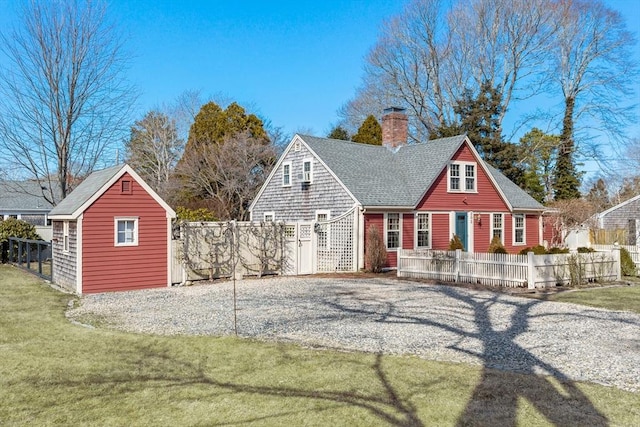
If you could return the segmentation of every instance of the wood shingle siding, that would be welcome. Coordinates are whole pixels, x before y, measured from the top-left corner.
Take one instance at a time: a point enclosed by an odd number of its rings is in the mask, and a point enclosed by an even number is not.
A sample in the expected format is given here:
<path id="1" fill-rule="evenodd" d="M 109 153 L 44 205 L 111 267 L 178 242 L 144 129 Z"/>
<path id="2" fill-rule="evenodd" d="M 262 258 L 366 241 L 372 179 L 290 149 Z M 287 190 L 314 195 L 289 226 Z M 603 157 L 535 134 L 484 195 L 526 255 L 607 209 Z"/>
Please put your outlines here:
<path id="1" fill-rule="evenodd" d="M 332 219 L 354 207 L 355 202 L 330 172 L 313 155 L 304 144 L 300 144 L 300 150 L 296 151 L 292 149 L 287 153 L 255 204 L 252 211 L 252 221 L 262 221 L 266 212 L 274 212 L 276 221 L 308 221 L 315 220 L 315 211 L 320 210 L 330 210 Z M 310 185 L 302 183 L 303 163 L 304 159 L 313 159 L 313 181 Z M 283 162 L 291 162 L 291 186 L 283 187 L 282 182 Z"/>
<path id="2" fill-rule="evenodd" d="M 76 221 L 69 221 L 69 252 L 63 252 L 63 233 L 64 221 L 52 221 L 53 232 L 52 251 L 54 267 L 52 281 L 61 286 L 72 291 L 76 291 L 77 277 L 76 264 L 77 266 L 77 225 Z"/>

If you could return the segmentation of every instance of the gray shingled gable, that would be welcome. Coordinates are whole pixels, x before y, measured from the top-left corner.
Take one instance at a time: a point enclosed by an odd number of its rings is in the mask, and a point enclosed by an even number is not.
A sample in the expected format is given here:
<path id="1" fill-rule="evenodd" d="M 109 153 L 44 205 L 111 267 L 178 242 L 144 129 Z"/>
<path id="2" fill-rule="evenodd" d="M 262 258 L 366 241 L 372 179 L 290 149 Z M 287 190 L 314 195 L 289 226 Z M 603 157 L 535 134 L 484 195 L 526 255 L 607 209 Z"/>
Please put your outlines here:
<path id="1" fill-rule="evenodd" d="M 94 172 L 90 175 L 49 213 L 49 216 L 62 215 L 71 215 L 86 202 L 91 198 L 125 166 L 123 165 L 118 165 L 109 168 Z"/>
<path id="2" fill-rule="evenodd" d="M 13 211 L 17 212 L 32 211 L 40 211 L 47 212 L 52 208 L 52 204 L 47 201 L 42 194 L 41 184 L 36 181 L 0 181 L 0 211 Z"/>
<path id="3" fill-rule="evenodd" d="M 299 135 L 302 139 L 335 174 L 364 207 L 415 207 L 466 139 L 465 135 L 443 138 L 421 143 L 403 146 L 395 150 L 384 147 L 303 135 Z M 541 205 L 499 172 L 487 165 L 491 174 L 513 207 L 523 209 L 545 209 Z"/>

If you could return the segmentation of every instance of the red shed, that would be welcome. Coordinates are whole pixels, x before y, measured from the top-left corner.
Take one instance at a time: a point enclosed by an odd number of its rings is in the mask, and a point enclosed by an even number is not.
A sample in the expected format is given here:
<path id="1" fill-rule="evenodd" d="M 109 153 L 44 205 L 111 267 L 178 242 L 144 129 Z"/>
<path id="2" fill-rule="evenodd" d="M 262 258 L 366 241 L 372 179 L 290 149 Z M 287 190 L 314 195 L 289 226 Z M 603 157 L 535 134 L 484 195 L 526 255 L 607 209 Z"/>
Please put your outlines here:
<path id="1" fill-rule="evenodd" d="M 80 294 L 171 286 L 171 220 L 175 217 L 175 213 L 141 178 L 129 165 L 119 165 L 103 170 L 94 172 L 50 212 L 49 217 L 52 221 L 53 231 L 53 281 Z"/>

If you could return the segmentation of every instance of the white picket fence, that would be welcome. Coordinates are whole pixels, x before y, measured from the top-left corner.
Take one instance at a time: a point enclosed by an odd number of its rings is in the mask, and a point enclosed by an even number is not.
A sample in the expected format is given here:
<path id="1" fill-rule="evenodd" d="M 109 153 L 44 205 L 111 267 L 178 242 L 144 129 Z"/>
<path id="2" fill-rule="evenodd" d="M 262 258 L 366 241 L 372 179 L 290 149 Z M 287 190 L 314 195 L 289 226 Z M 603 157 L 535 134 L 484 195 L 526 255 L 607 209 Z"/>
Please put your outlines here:
<path id="1" fill-rule="evenodd" d="M 535 255 L 531 253 L 524 255 L 470 253 L 459 251 L 409 250 L 398 250 L 397 277 L 432 279 L 451 282 L 472 283 L 494 286 L 536 288 L 571 283 L 582 283 L 592 281 L 604 282 L 602 281 L 620 280 L 620 262 L 619 251 L 547 255 Z"/>
<path id="2" fill-rule="evenodd" d="M 620 245 L 600 245 L 592 244 L 590 247 L 597 251 L 603 251 L 605 252 L 613 250 L 617 247 L 626 249 L 629 253 L 636 267 L 640 271 L 640 246 Z"/>

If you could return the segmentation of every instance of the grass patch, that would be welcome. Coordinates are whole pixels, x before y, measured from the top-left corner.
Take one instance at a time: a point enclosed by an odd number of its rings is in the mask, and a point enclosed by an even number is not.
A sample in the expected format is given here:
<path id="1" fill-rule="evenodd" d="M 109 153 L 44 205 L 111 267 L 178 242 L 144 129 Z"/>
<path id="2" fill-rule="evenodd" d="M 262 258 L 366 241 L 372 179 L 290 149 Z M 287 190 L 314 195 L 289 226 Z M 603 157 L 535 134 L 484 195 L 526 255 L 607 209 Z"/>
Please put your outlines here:
<path id="1" fill-rule="evenodd" d="M 3 425 L 218 425 L 388 425 L 409 426 L 432 425 L 640 425 L 640 395 L 598 385 L 560 382 L 549 378 L 503 372 L 464 365 L 426 361 L 419 358 L 314 350 L 292 345 L 263 343 L 229 337 L 161 337 L 85 328 L 68 322 L 64 317 L 64 310 L 72 296 L 56 292 L 32 276 L 15 268 L 0 266 L 0 417 Z"/>
<path id="2" fill-rule="evenodd" d="M 553 301 L 566 302 L 614 310 L 630 311 L 640 313 L 640 286 L 627 286 L 600 288 L 596 288 L 564 292 L 552 295 L 549 299 Z"/>

